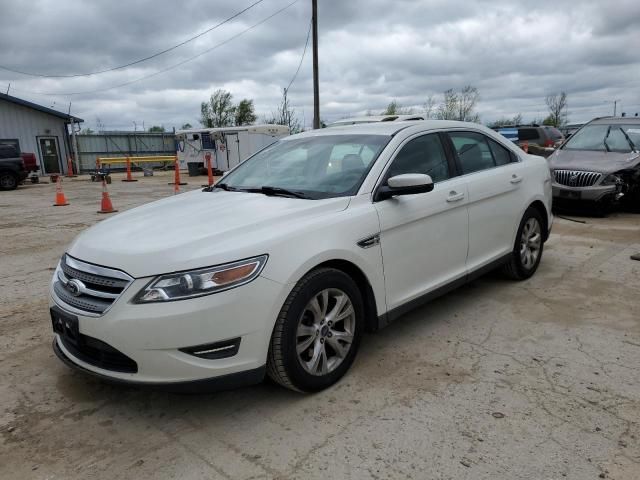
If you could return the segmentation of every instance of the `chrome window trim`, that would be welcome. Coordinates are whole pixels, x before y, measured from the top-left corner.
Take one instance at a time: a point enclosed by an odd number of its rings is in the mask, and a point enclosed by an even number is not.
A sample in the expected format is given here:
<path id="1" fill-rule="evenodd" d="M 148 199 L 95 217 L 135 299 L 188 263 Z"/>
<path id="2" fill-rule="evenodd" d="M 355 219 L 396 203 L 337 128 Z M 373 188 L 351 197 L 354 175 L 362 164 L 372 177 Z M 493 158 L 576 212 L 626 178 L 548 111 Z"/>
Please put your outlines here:
<path id="1" fill-rule="evenodd" d="M 101 276 L 113 278 L 130 282 L 134 281 L 134 278 L 122 271 L 118 270 L 86 263 L 72 257 L 68 254 L 65 254 L 65 263 L 70 267 L 80 271 Z"/>

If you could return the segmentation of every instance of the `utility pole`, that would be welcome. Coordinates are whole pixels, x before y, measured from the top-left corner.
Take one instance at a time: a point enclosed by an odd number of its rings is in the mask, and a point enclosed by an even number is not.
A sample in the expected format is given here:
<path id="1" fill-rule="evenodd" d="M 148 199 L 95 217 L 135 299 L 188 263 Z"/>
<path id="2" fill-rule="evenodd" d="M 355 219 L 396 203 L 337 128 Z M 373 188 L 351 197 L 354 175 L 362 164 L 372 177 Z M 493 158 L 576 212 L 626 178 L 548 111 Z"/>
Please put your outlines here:
<path id="1" fill-rule="evenodd" d="M 313 78 L 314 100 L 314 105 L 313 128 L 318 130 L 320 127 L 319 96 L 318 64 L 318 42 L 317 19 L 317 0 L 312 0 L 312 22 L 313 66 Z"/>
<path id="2" fill-rule="evenodd" d="M 80 161 L 78 153 L 78 148 L 76 134 L 76 121 L 74 117 L 71 117 L 72 144 L 73 152 L 75 163 L 77 173 L 80 174 Z M 70 174 L 74 174 L 71 171 Z M 79 128 L 79 123 L 78 126 Z"/>
<path id="3" fill-rule="evenodd" d="M 620 102 L 620 99 L 616 99 L 618 100 L 614 100 L 614 111 L 613 116 L 615 117 L 617 113 L 617 103 Z"/>

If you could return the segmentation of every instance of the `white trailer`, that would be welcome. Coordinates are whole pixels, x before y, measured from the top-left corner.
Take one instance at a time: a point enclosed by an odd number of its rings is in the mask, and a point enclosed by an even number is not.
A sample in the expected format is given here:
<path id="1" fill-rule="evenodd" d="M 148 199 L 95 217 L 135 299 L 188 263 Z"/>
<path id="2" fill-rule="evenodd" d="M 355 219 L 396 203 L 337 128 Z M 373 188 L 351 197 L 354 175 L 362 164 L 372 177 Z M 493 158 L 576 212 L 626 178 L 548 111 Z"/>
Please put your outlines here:
<path id="1" fill-rule="evenodd" d="M 227 171 L 243 161 L 256 152 L 282 138 L 289 135 L 289 127 L 281 125 L 264 124 L 247 126 L 180 130 L 176 131 L 176 139 L 179 165 L 181 169 L 188 169 L 191 176 L 200 174 L 205 166 L 205 155 L 210 152 L 213 169 L 219 172 Z"/>

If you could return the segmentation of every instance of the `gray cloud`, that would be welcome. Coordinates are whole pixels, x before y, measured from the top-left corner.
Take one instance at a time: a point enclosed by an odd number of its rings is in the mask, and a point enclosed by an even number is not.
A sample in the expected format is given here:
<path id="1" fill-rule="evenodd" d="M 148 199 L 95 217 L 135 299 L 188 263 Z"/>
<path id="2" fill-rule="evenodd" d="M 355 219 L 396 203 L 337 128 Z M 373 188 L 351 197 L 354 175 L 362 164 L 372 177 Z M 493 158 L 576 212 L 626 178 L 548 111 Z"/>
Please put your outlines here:
<path id="1" fill-rule="evenodd" d="M 395 0 L 319 0 L 321 116 L 327 120 L 381 110 L 392 100 L 419 109 L 429 95 L 439 96 L 446 88 L 459 88 L 468 84 L 477 86 L 482 97 L 478 109 L 484 122 L 521 112 L 526 119 L 545 116 L 544 95 L 562 90 L 569 94 L 570 121 L 582 121 L 611 112 L 613 99 L 621 99 L 623 111 L 640 111 L 639 1 L 635 0 L 558 2 L 549 0 L 435 0 L 429 1 Z M 43 96 L 26 92 L 70 92 L 100 90 L 148 75 L 196 54 L 236 34 L 286 5 L 291 0 L 266 0 L 236 20 L 171 53 L 132 68 L 91 77 L 56 79 L 33 78 L 0 70 L 0 90 L 11 81 L 13 94 L 64 111 L 72 101 L 72 111 L 94 128 L 97 116 L 109 128 L 133 128 L 133 121 L 179 127 L 184 121 L 197 125 L 200 104 L 217 88 L 229 89 L 236 99 L 253 98 L 259 115 L 266 115 L 277 106 L 282 88 L 288 84 L 300 60 L 310 17 L 310 1 L 302 0 L 273 19 L 216 50 L 178 68 L 146 80 L 109 91 L 69 97 L 63 95 Z M 0 0 L 0 63 L 20 70 L 65 74 L 108 68 L 154 53 L 207 28 L 250 4 L 251 0 L 236 2 L 189 0 L 180 3 L 158 0 L 126 3 L 109 1 L 77 2 Z M 310 49 L 289 96 L 308 126 L 313 115 Z"/>

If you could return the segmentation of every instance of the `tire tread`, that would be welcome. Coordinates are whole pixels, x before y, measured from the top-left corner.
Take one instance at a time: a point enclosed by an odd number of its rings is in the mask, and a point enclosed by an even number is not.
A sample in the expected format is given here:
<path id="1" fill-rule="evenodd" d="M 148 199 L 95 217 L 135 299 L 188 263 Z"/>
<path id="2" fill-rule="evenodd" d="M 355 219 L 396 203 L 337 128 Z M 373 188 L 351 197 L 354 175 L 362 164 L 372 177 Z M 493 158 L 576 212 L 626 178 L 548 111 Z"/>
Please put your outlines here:
<path id="1" fill-rule="evenodd" d="M 309 273 L 305 276 L 297 283 L 288 296 L 279 314 L 275 324 L 270 344 L 267 361 L 267 375 L 274 381 L 284 387 L 299 392 L 304 392 L 294 385 L 284 365 L 284 355 L 282 351 L 282 340 L 284 328 L 288 312 L 293 302 L 298 294 L 311 280 L 319 275 L 336 272 L 343 273 L 339 270 L 330 268 L 319 268 Z"/>

